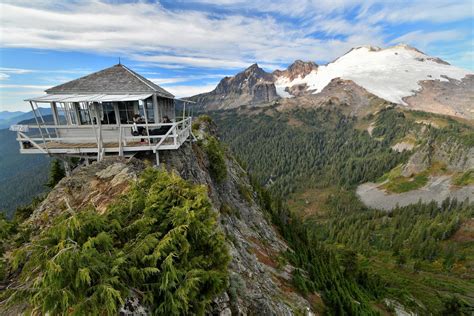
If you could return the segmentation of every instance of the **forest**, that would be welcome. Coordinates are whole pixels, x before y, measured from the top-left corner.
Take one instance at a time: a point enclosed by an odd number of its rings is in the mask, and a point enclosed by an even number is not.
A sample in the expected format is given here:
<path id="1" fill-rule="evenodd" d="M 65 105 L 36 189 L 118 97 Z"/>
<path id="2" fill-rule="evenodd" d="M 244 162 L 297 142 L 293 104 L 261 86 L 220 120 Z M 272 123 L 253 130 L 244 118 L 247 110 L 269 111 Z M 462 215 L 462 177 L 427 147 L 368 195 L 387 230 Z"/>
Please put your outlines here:
<path id="1" fill-rule="evenodd" d="M 36 155 L 30 155 L 20 154 L 20 149 L 18 141 L 16 139 L 16 133 L 5 128 L 0 130 L 0 180 L 0 213 L 3 212 L 7 217 L 11 218 L 14 212 L 17 207 L 29 205 L 33 200 L 37 196 L 48 192 L 47 182 L 50 158 L 42 154 Z M 28 118 L 18 123 L 22 124 L 34 124 L 34 119 L 31 119 L 31 112 L 20 117 Z M 50 122 L 53 118 L 49 115 L 44 116 L 45 122 Z"/>
<path id="2" fill-rule="evenodd" d="M 474 243 L 455 234 L 460 228 L 469 224 L 474 214 L 474 203 L 467 201 L 446 200 L 442 203 L 415 204 L 397 208 L 390 212 L 365 207 L 355 195 L 355 186 L 366 181 L 377 181 L 393 168 L 407 161 L 411 151 L 398 152 L 390 149 L 394 143 L 414 134 L 419 136 L 416 143 L 443 141 L 454 138 L 469 146 L 473 146 L 473 131 L 471 127 L 450 118 L 413 111 L 408 113 L 393 108 L 389 108 L 362 118 L 348 116 L 336 108 L 303 109 L 280 111 L 269 108 L 264 110 L 255 108 L 211 112 L 211 115 L 217 124 L 223 140 L 253 177 L 257 191 L 266 191 L 271 198 L 264 204 L 293 249 L 288 258 L 303 270 L 295 275 L 295 284 L 304 293 L 323 290 L 327 313 L 338 315 L 382 312 L 379 308 L 381 298 L 385 297 L 400 302 L 407 308 L 422 314 L 467 315 L 474 305 L 472 274 L 474 270 Z M 303 215 L 300 210 L 305 207 L 302 196 L 321 195 L 316 201 L 318 212 Z M 444 123 L 441 128 L 414 123 L 422 118 Z M 366 128 L 371 122 L 376 122 L 370 136 Z M 289 210 L 286 204 L 291 200 L 297 200 Z"/>

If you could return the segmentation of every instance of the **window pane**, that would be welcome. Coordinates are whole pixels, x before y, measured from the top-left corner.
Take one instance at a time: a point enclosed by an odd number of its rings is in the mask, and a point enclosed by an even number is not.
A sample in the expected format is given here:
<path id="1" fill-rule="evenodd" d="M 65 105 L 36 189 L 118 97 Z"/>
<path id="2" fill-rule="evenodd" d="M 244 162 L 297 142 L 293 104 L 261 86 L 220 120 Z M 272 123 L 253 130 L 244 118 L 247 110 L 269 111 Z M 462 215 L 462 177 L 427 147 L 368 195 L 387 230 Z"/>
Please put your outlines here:
<path id="1" fill-rule="evenodd" d="M 103 112 L 102 124 L 116 124 L 116 118 L 113 103 L 111 102 L 104 102 L 103 104 L 102 102 Z"/>

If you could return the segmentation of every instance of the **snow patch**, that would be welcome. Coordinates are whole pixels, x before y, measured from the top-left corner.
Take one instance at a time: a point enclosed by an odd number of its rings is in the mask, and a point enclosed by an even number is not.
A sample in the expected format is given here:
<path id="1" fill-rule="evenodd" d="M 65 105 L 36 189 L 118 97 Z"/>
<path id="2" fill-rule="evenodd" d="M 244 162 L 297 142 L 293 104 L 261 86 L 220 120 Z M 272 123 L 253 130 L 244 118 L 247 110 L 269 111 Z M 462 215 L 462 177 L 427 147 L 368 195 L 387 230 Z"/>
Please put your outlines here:
<path id="1" fill-rule="evenodd" d="M 285 98 L 289 98 L 294 97 L 291 94 L 284 90 L 288 87 L 286 85 L 282 85 L 282 84 L 275 83 L 276 92 L 280 97 Z"/>
<path id="2" fill-rule="evenodd" d="M 275 85 L 289 87 L 299 84 L 307 84 L 309 90 L 316 90 L 312 93 L 318 93 L 329 84 L 332 79 L 337 78 L 351 80 L 368 91 L 390 102 L 407 105 L 402 98 L 415 94 L 421 87 L 418 82 L 422 80 L 435 80 L 448 81 L 447 77 L 459 80 L 472 73 L 466 70 L 449 65 L 437 62 L 428 56 L 414 49 L 401 45 L 385 49 L 376 49 L 372 47 L 359 47 L 352 50 L 331 63 L 314 70 L 303 78 L 301 76 L 291 81 L 285 77 L 278 77 Z"/>

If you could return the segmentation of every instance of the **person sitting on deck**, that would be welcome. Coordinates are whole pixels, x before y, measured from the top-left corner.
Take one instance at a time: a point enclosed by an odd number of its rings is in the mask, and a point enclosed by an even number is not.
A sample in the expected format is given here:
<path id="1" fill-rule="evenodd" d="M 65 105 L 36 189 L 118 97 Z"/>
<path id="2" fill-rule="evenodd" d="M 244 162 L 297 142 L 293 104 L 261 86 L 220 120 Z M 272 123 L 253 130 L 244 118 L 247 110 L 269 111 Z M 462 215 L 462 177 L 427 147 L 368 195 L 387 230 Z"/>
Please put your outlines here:
<path id="1" fill-rule="evenodd" d="M 165 126 L 160 126 L 160 127 L 156 129 L 150 130 L 150 135 L 166 135 L 168 131 L 172 128 L 172 125 L 163 125 Z M 171 124 L 173 123 L 169 118 L 168 116 L 164 116 L 162 122 L 160 123 L 167 124 Z"/>
<path id="2" fill-rule="evenodd" d="M 168 116 L 164 116 L 163 119 L 162 123 L 172 123 L 172 122 L 169 118 Z"/>
<path id="3" fill-rule="evenodd" d="M 145 128 L 142 126 L 137 126 L 137 124 L 143 124 L 145 123 L 143 119 L 139 114 L 135 114 L 133 117 L 132 135 L 134 136 L 145 135 Z M 144 140 L 142 137 L 141 142 L 144 142 Z"/>

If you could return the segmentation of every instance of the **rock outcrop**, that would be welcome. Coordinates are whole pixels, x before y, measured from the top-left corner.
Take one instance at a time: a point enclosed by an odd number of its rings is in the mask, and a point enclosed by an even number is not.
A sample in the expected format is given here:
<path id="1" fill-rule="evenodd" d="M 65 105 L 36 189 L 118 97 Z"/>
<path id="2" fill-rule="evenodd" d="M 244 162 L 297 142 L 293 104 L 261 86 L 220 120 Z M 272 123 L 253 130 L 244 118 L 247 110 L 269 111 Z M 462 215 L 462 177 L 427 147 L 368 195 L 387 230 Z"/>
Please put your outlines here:
<path id="1" fill-rule="evenodd" d="M 404 100 L 411 108 L 424 111 L 437 113 L 447 115 L 456 116 L 468 119 L 474 119 L 473 92 L 474 94 L 474 75 L 469 75 L 459 81 L 454 79 L 446 78 L 447 81 L 431 80 L 420 81 L 421 89 L 415 94 L 404 99 Z"/>
<path id="2" fill-rule="evenodd" d="M 431 143 L 429 142 L 415 152 L 404 166 L 401 174 L 406 177 L 409 177 L 424 171 L 430 167 L 434 163 L 441 163 L 449 172 L 462 172 L 467 170 L 474 169 L 474 147 L 465 146 L 454 139 L 449 139 L 442 142 Z"/>
<path id="3" fill-rule="evenodd" d="M 292 81 L 297 78 L 299 77 L 303 78 L 310 74 L 312 71 L 316 71 L 318 67 L 319 66 L 315 63 L 311 61 L 307 61 L 307 62 L 299 60 L 297 60 L 292 64 L 287 68 L 288 69 L 282 71 L 280 70 L 276 70 L 272 73 L 276 78 L 280 77 L 284 77 Z"/>

